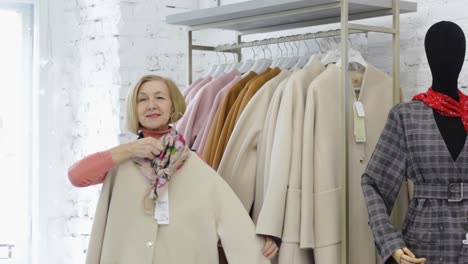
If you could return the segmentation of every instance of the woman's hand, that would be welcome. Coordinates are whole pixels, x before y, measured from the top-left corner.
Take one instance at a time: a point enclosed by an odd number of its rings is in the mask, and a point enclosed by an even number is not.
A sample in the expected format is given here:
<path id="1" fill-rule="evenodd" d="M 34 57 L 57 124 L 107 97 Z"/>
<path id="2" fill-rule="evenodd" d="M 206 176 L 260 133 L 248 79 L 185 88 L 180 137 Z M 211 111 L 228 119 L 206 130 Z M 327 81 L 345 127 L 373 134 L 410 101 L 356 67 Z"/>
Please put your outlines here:
<path id="1" fill-rule="evenodd" d="M 129 143 L 120 145 L 112 149 L 111 150 L 112 158 L 117 164 L 127 160 L 131 158 L 144 158 L 153 159 L 163 151 L 164 147 L 162 143 L 158 140 L 151 137 L 146 137 L 148 138 L 143 138 Z"/>
<path id="2" fill-rule="evenodd" d="M 279 250 L 279 249 L 274 240 L 273 237 L 269 236 L 265 236 L 265 242 L 264 246 L 262 250 L 263 255 L 269 259 L 273 259 L 277 254 Z"/>
<path id="3" fill-rule="evenodd" d="M 164 147 L 160 141 L 156 139 L 151 137 L 146 137 L 148 138 L 143 138 L 130 143 L 129 142 L 128 151 L 130 152 L 131 158 L 144 158 L 153 159 L 161 153 L 164 149 Z"/>
<path id="4" fill-rule="evenodd" d="M 404 249 L 399 249 L 392 254 L 392 257 L 400 264 L 417 264 L 421 263 L 423 264 L 427 262 L 426 258 L 416 258 L 416 256 L 406 247 L 402 248 Z"/>

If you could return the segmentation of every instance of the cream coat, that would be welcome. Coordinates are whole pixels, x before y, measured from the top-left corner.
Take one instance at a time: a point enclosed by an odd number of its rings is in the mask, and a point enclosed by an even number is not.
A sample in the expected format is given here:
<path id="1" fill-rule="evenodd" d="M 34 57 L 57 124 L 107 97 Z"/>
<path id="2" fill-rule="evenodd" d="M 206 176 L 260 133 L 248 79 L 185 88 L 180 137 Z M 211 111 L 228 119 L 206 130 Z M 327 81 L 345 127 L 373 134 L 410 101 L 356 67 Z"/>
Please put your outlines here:
<path id="1" fill-rule="evenodd" d="M 309 221 L 302 226 L 304 233 L 308 236 L 301 236 L 301 245 L 314 248 L 315 259 L 317 264 L 338 264 L 341 260 L 341 224 L 342 210 L 341 201 L 344 156 L 343 143 L 343 133 L 344 125 L 342 111 L 343 102 L 340 81 L 340 69 L 334 65 L 329 65 L 325 71 L 311 83 L 307 90 L 305 114 L 304 119 L 302 166 L 302 199 L 310 202 L 302 205 L 302 218 L 306 217 Z"/>
<path id="2" fill-rule="evenodd" d="M 256 236 L 254 226 L 243 206 L 229 187 L 216 172 L 207 165 L 195 154 L 191 154 L 181 169 L 174 174 L 169 186 L 170 225 L 158 225 L 152 215 L 145 214 L 142 204 L 143 195 L 148 186 L 148 182 L 130 161 L 122 164 L 109 172 L 103 186 L 96 213 L 88 251 L 86 264 L 187 264 L 191 263 L 202 264 L 218 263 L 217 243 L 220 239 L 229 262 L 238 264 L 253 263 L 271 263 L 262 255 L 263 239 Z"/>
<path id="3" fill-rule="evenodd" d="M 314 248 L 316 263 L 340 263 L 341 237 L 341 199 L 344 156 L 342 147 L 343 141 L 342 132 L 344 128 L 344 120 L 342 110 L 342 99 L 343 93 L 340 81 L 340 67 L 331 64 L 324 73 L 313 81 L 307 92 L 306 112 L 304 122 L 304 144 L 302 170 L 303 186 L 302 199 L 314 202 L 308 204 L 302 203 L 301 223 L 308 220 L 309 225 L 302 225 L 302 233 L 313 235 L 301 237 L 301 245 Z M 388 112 L 392 105 L 392 79 L 371 65 L 368 65 L 364 74 L 359 98 L 355 97 L 354 91 L 350 91 L 349 106 L 348 110 L 350 123 L 349 144 L 349 170 L 348 179 L 349 185 L 348 204 L 350 213 L 348 226 L 349 230 L 349 264 L 372 264 L 377 262 L 374 243 L 368 225 L 367 211 L 360 185 L 362 174 L 383 128 Z M 366 143 L 356 143 L 354 136 L 354 128 L 353 103 L 358 100 L 364 105 L 366 116 Z M 405 210 L 408 197 L 402 194 L 397 209 L 396 219 L 402 216 L 398 211 Z M 402 193 L 407 194 L 406 186 L 402 186 Z"/>
<path id="4" fill-rule="evenodd" d="M 245 109 L 241 114 L 235 126 L 227 145 L 219 167 L 218 172 L 229 185 L 240 199 L 247 211 L 251 211 L 255 195 L 256 170 L 257 162 L 257 150 L 259 143 L 259 139 L 263 126 L 263 122 L 267 113 L 269 103 L 274 92 L 282 80 L 286 78 L 290 75 L 290 71 L 283 71 L 266 83 L 252 98 Z"/>
<path id="5" fill-rule="evenodd" d="M 267 234 L 278 236 L 282 239 L 282 243 L 279 258 L 279 264 L 303 264 L 312 263 L 313 259 L 312 249 L 300 249 L 300 237 L 306 235 L 301 233 L 301 225 L 308 222 L 301 223 L 301 204 L 310 202 L 301 198 L 301 174 L 302 136 L 303 128 L 305 95 L 307 88 L 312 81 L 316 77 L 324 70 L 324 66 L 319 61 L 293 73 L 289 79 L 283 93 L 278 111 L 271 154 L 271 161 L 269 165 L 269 178 L 267 184 L 264 201 L 257 224 L 257 231 L 261 229 Z"/>

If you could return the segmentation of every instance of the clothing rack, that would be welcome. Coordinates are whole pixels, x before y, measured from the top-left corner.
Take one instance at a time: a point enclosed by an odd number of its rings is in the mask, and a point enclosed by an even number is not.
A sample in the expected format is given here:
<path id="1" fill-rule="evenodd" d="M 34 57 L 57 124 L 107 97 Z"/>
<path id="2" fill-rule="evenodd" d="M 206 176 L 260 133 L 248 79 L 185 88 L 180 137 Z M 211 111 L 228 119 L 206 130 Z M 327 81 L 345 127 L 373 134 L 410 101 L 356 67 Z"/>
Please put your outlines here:
<path id="1" fill-rule="evenodd" d="M 220 52 L 227 52 L 237 54 L 238 61 L 242 60 L 241 49 L 244 48 L 293 41 L 337 36 L 341 36 L 341 55 L 342 61 L 341 80 L 345 105 L 341 106 L 345 121 L 343 134 L 344 140 L 345 161 L 343 174 L 343 205 L 342 230 L 344 230 L 342 237 L 342 263 L 348 263 L 348 224 L 349 213 L 347 204 L 348 198 L 348 180 L 346 176 L 349 172 L 349 145 L 348 132 L 350 128 L 347 112 L 349 105 L 348 99 L 350 95 L 349 87 L 348 42 L 348 35 L 356 33 L 375 32 L 393 35 L 393 103 L 398 103 L 400 99 L 400 14 L 413 12 L 417 11 L 417 3 L 398 0 L 285 0 L 281 1 L 269 0 L 255 0 L 227 5 L 168 16 L 165 21 L 169 24 L 187 26 L 188 42 L 187 50 L 188 54 L 188 84 L 192 83 L 193 55 L 193 50 Z M 242 42 L 242 36 L 247 35 L 328 24 L 340 23 L 340 28 L 335 30 L 278 38 L 247 42 Z M 237 31 L 237 43 L 214 47 L 193 44 L 193 32 L 206 29 L 224 29 Z M 386 27 L 349 23 L 352 20 L 386 16 L 392 15 L 393 22 L 391 27 Z"/>
<path id="2" fill-rule="evenodd" d="M 339 36 L 341 34 L 339 29 L 335 30 L 331 30 L 322 32 L 302 34 L 297 35 L 285 36 L 276 38 L 272 38 L 260 40 L 254 40 L 254 41 L 229 44 L 220 45 L 213 48 L 212 51 L 221 52 L 226 52 L 237 53 L 239 49 L 244 48 L 255 47 L 282 43 L 299 41 L 312 39 L 325 38 Z M 352 30 L 348 34 L 366 33 L 362 30 Z"/>

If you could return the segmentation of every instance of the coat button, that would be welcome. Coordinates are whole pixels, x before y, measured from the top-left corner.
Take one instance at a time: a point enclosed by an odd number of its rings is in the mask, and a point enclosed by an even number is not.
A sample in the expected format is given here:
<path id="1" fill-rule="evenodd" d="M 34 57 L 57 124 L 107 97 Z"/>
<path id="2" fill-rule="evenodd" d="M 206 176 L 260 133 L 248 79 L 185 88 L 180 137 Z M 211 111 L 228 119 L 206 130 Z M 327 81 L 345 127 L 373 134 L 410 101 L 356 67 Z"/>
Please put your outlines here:
<path id="1" fill-rule="evenodd" d="M 146 243 L 146 244 L 148 248 L 153 248 L 154 242 L 150 241 Z"/>

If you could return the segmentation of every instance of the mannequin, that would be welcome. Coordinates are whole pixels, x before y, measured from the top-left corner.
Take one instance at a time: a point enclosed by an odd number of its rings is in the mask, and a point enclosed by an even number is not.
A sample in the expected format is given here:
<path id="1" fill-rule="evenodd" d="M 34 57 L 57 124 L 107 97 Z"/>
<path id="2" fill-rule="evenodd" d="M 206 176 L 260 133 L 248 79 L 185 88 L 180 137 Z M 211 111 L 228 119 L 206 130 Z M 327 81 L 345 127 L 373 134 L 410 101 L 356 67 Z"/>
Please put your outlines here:
<path id="1" fill-rule="evenodd" d="M 378 253 L 384 263 L 412 264 L 417 263 L 450 264 L 468 263 L 468 176 L 468 147 L 466 148 L 467 133 L 466 110 L 467 97 L 457 89 L 457 82 L 465 56 L 465 37 L 460 27 L 451 22 L 442 21 L 433 25 L 427 32 L 425 40 L 425 48 L 432 75 L 432 88 L 415 96 L 412 101 L 398 104 L 390 110 L 385 126 L 368 164 L 362 176 L 361 185 L 367 205 L 370 226 Z M 409 204 L 405 219 L 401 231 L 391 224 L 390 217 L 396 198 L 402 184 L 408 178 L 414 185 L 413 196 Z"/>
<path id="2" fill-rule="evenodd" d="M 433 90 L 449 96 L 459 102 L 458 89 L 458 78 L 463 65 L 466 46 L 464 33 L 460 27 L 452 22 L 443 21 L 434 25 L 428 30 L 425 41 L 426 54 L 433 78 L 432 86 Z M 453 160 L 456 160 L 464 145 L 466 138 L 466 131 L 460 118 L 456 118 L 443 116 L 434 110 L 434 117 L 443 138 L 452 156 Z"/>
<path id="3" fill-rule="evenodd" d="M 428 30 L 425 39 L 425 46 L 426 54 L 433 78 L 432 85 L 432 89 L 437 92 L 442 93 L 449 96 L 459 102 L 458 87 L 458 78 L 463 65 L 466 46 L 464 33 L 460 27 L 453 22 L 443 21 L 435 24 Z M 462 151 L 465 144 L 467 134 L 460 117 L 452 117 L 444 116 L 433 109 L 434 118 L 441 135 L 454 161 L 455 161 Z M 411 250 L 406 247 L 395 251 L 391 256 L 399 263 L 425 263 L 424 256 L 415 256 Z"/>

